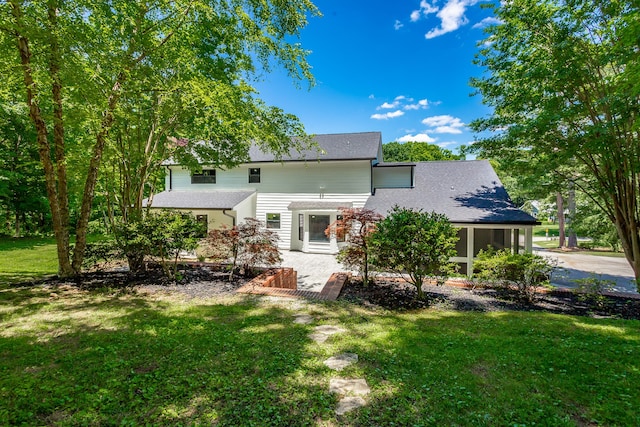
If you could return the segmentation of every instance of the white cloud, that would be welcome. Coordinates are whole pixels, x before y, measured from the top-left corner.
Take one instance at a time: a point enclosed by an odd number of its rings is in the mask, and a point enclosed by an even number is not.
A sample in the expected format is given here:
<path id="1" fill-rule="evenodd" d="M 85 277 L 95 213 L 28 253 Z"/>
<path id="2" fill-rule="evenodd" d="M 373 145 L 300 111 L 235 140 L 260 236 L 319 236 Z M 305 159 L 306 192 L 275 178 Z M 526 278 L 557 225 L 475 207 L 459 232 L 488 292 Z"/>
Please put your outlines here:
<path id="1" fill-rule="evenodd" d="M 375 99 L 375 95 L 374 94 L 370 94 L 368 98 L 369 99 L 373 99 L 371 100 Z"/>
<path id="2" fill-rule="evenodd" d="M 394 29 L 397 30 L 401 29 L 404 25 L 401 21 L 397 20 L 396 20 L 394 24 Z"/>
<path id="3" fill-rule="evenodd" d="M 488 17 L 486 18 L 485 18 L 481 21 L 475 24 L 474 24 L 472 28 L 477 29 L 479 29 L 494 25 L 498 25 L 503 23 L 502 21 L 494 17 Z"/>
<path id="4" fill-rule="evenodd" d="M 420 133 L 415 135 L 408 134 L 396 140 L 399 142 L 410 142 L 408 141 L 417 142 L 423 142 L 432 143 L 436 141 L 437 140 L 424 133 Z"/>
<path id="5" fill-rule="evenodd" d="M 441 142 L 437 144 L 439 147 L 444 148 L 457 144 L 456 142 L 450 141 L 448 142 Z"/>
<path id="6" fill-rule="evenodd" d="M 371 115 L 370 119 L 381 120 L 387 120 L 387 119 L 399 117 L 405 114 L 402 110 L 397 110 L 395 111 L 382 114 L 375 114 Z"/>
<path id="7" fill-rule="evenodd" d="M 426 99 L 422 99 L 417 102 L 417 103 L 405 105 L 403 108 L 408 111 L 411 110 L 428 109 L 431 103 Z"/>
<path id="8" fill-rule="evenodd" d="M 421 0 L 418 10 L 412 11 L 410 18 L 411 22 L 417 22 L 422 16 L 426 16 L 430 14 L 438 12 L 439 8 L 434 5 L 436 0 L 434 0 L 434 4 L 430 4 L 427 0 Z"/>
<path id="9" fill-rule="evenodd" d="M 409 98 L 409 99 L 403 95 L 399 95 L 398 97 L 397 95 L 395 99 L 394 97 L 394 101 L 410 100 L 410 101 L 413 99 Z"/>
<path id="10" fill-rule="evenodd" d="M 474 5 L 479 0 L 448 0 L 447 4 L 437 13 L 437 17 L 441 20 L 440 26 L 429 31 L 425 36 L 428 39 L 434 38 L 439 36 L 456 30 L 462 26 L 467 24 L 468 20 L 465 15 L 467 7 Z"/>
<path id="11" fill-rule="evenodd" d="M 399 104 L 397 101 L 392 103 L 385 102 L 377 108 L 378 110 L 381 109 L 390 109 L 397 108 Z"/>
<path id="12" fill-rule="evenodd" d="M 437 116 L 433 116 L 423 119 L 422 123 L 430 128 L 430 132 L 436 133 L 457 134 L 461 134 L 465 124 L 458 118 L 448 115 L 441 115 Z"/>
<path id="13" fill-rule="evenodd" d="M 433 129 L 431 131 L 436 133 L 457 134 L 461 134 L 462 130 L 458 127 L 450 126 L 440 126 Z"/>

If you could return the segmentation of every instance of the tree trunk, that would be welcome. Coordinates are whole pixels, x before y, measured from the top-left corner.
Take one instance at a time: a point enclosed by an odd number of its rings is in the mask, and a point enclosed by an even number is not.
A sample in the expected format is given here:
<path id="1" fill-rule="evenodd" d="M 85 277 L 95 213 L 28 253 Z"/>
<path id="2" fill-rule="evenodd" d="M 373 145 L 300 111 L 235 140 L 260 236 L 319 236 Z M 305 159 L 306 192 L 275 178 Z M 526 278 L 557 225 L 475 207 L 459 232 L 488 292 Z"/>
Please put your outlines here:
<path id="1" fill-rule="evenodd" d="M 121 94 L 122 83 L 126 80 L 126 73 L 121 71 L 112 89 L 108 101 L 107 109 L 104 112 L 100 130 L 97 135 L 87 174 L 82 200 L 81 208 L 79 217 L 76 227 L 76 244 L 73 256 L 73 271 L 77 273 L 81 271 L 84 254 L 86 248 L 87 228 L 90 217 L 95 190 L 99 169 L 107 138 L 108 133 L 114 121 L 114 117 L 113 113 Z"/>
<path id="2" fill-rule="evenodd" d="M 559 191 L 556 195 L 557 211 L 559 230 L 559 242 L 558 247 L 562 249 L 565 245 L 565 225 L 564 208 L 564 204 L 562 195 Z"/>
<path id="3" fill-rule="evenodd" d="M 573 228 L 573 221 L 575 217 L 576 213 L 575 190 L 575 184 L 572 180 L 569 183 L 568 204 L 569 216 L 566 220 L 568 232 L 568 242 L 567 246 L 570 248 L 577 248 L 578 246 L 576 233 Z"/>
<path id="4" fill-rule="evenodd" d="M 36 129 L 36 137 L 39 155 L 44 170 L 47 195 L 52 216 L 53 229 L 56 241 L 59 270 L 59 275 L 64 277 L 73 275 L 73 271 L 69 257 L 69 236 L 68 223 L 64 222 L 61 215 L 57 190 L 56 175 L 51 157 L 51 149 L 48 139 L 48 131 L 38 102 L 39 96 L 38 88 L 33 78 L 33 71 L 31 65 L 31 52 L 28 39 L 18 30 L 15 35 L 23 72 L 23 77 L 30 117 Z M 18 29 L 23 28 L 22 17 L 22 11 L 18 1 L 11 0 L 12 13 Z"/>

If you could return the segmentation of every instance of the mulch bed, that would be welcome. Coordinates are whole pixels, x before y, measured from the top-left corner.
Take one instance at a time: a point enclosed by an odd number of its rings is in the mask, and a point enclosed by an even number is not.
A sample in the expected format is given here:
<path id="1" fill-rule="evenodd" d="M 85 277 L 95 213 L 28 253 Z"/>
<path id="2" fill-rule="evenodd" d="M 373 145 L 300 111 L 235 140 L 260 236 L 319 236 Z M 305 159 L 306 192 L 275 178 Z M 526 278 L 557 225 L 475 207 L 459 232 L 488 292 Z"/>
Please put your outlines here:
<path id="1" fill-rule="evenodd" d="M 622 296 L 608 296 L 595 300 L 582 301 L 573 292 L 552 292 L 538 295 L 535 303 L 529 304 L 520 300 L 515 292 L 504 289 L 478 288 L 473 289 L 450 286 L 424 285 L 426 299 L 417 300 L 414 286 L 391 279 L 378 278 L 365 288 L 357 277 L 345 283 L 338 299 L 370 307 L 380 307 L 391 310 L 415 310 L 429 308 L 448 310 L 489 312 L 498 311 L 539 311 L 564 314 L 608 318 L 640 319 L 640 299 L 626 298 Z M 127 292 L 154 293 L 177 293 L 189 298 L 201 298 L 220 297 L 234 294 L 236 290 L 246 284 L 251 278 L 236 276 L 233 281 L 228 281 L 228 274 L 211 266 L 190 266 L 181 269 L 181 277 L 179 281 L 173 281 L 166 278 L 160 267 L 151 265 L 143 274 L 133 274 L 119 270 L 89 272 L 73 279 L 52 278 L 32 283 L 34 285 L 47 285 L 51 286 L 70 285 L 86 290 L 115 289 Z"/>
<path id="2" fill-rule="evenodd" d="M 640 319 L 640 299 L 627 298 L 616 296 L 608 296 L 593 300 L 581 301 L 575 293 L 563 291 L 539 294 L 532 305 L 520 300 L 515 292 L 506 289 L 482 288 L 478 287 L 474 289 L 449 286 L 423 285 L 426 299 L 422 300 L 416 298 L 415 286 L 393 280 L 378 279 L 366 287 L 356 278 L 345 284 L 338 299 L 366 306 L 375 306 L 393 310 L 416 310 L 430 307 L 438 309 L 487 312 L 498 311 L 538 311 L 563 314 L 608 318 Z"/>

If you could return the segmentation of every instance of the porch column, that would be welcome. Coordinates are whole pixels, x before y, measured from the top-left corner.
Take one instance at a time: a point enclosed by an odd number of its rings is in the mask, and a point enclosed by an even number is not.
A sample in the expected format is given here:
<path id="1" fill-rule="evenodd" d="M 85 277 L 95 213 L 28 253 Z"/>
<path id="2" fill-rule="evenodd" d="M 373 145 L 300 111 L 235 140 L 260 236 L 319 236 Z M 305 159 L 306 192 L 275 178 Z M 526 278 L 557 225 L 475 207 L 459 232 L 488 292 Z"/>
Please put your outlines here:
<path id="1" fill-rule="evenodd" d="M 473 271 L 474 249 L 474 229 L 472 226 L 468 226 L 467 229 L 467 276 L 470 277 L 473 275 Z"/>
<path id="2" fill-rule="evenodd" d="M 512 253 L 514 254 L 518 254 L 519 252 L 519 243 L 520 229 L 512 229 Z"/>
<path id="3" fill-rule="evenodd" d="M 525 226 L 524 231 L 525 229 L 525 252 L 531 253 L 532 252 L 533 242 L 533 227 L 531 226 Z"/>

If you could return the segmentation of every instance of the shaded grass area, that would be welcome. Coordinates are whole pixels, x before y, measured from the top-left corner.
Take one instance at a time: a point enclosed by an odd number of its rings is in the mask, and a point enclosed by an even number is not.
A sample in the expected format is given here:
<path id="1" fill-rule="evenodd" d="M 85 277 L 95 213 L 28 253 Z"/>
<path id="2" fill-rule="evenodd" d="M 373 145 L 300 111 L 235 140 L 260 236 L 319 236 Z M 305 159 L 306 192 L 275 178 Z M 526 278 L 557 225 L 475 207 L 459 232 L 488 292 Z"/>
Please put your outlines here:
<path id="1" fill-rule="evenodd" d="M 339 325 L 348 330 L 321 345 L 308 339 L 314 325 L 295 325 L 290 301 L 279 304 L 256 298 L 186 301 L 111 291 L 85 292 L 72 287 L 52 288 L 14 288 L 3 286 L 0 293 L 0 425 L 139 425 L 213 424 L 234 426 L 371 425 L 640 425 L 640 321 L 605 320 L 527 312 L 463 313 L 430 309 L 402 314 L 369 310 L 344 303 L 309 304 L 302 310 L 314 316 L 317 324 Z M 372 389 L 367 406 L 339 418 L 333 412 L 339 398 L 327 392 L 330 377 L 365 378 Z M 321 361 L 342 352 L 357 352 L 360 361 L 339 374 L 329 370 Z"/>

